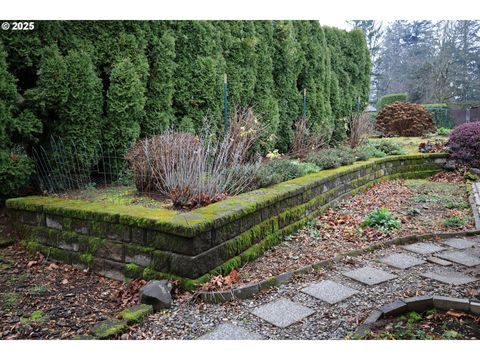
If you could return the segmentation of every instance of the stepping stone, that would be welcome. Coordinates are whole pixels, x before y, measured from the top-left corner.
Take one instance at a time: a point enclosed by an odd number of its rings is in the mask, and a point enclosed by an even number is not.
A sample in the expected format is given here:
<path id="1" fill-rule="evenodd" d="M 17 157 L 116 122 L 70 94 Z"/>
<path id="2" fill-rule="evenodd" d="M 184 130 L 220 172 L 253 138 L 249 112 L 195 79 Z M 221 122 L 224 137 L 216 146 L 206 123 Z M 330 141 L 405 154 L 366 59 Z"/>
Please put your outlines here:
<path id="1" fill-rule="evenodd" d="M 397 254 L 392 254 L 380 259 L 379 261 L 386 264 L 399 269 L 407 269 L 424 263 L 426 262 L 417 258 L 406 254 L 400 253 L 395 253 Z"/>
<path id="2" fill-rule="evenodd" d="M 412 252 L 420 254 L 425 255 L 433 253 L 444 250 L 445 249 L 437 245 L 429 243 L 414 243 L 409 245 L 404 246 L 404 248 Z"/>
<path id="3" fill-rule="evenodd" d="M 334 304 L 339 302 L 357 293 L 358 291 L 346 286 L 337 283 L 329 280 L 328 280 L 313 284 L 303 289 L 302 292 L 321 300 L 326 302 L 330 304 Z"/>
<path id="4" fill-rule="evenodd" d="M 443 252 L 437 255 L 438 257 L 469 267 L 480 265 L 480 258 L 475 256 L 468 252 L 463 250 L 464 251 L 453 251 Z"/>
<path id="5" fill-rule="evenodd" d="M 445 266 L 451 266 L 452 264 L 452 262 L 442 259 L 432 256 L 431 256 L 427 258 L 427 261 L 434 263 L 438 265 Z"/>
<path id="6" fill-rule="evenodd" d="M 219 325 L 215 330 L 198 338 L 198 340 L 260 340 L 263 338 L 259 335 L 251 332 L 247 330 L 242 327 L 238 326 L 229 323 L 225 323 Z"/>
<path id="7" fill-rule="evenodd" d="M 253 314 L 274 325 L 281 328 L 284 328 L 313 314 L 315 312 L 309 308 L 286 299 L 282 299 L 263 305 L 257 308 L 252 311 Z"/>
<path id="8" fill-rule="evenodd" d="M 451 239 L 450 239 L 443 241 L 443 243 L 451 247 L 458 249 L 465 249 L 473 247 L 475 244 L 475 243 L 462 238 L 453 238 Z"/>
<path id="9" fill-rule="evenodd" d="M 424 277 L 439 281 L 447 284 L 454 285 L 462 285 L 477 281 L 477 279 L 468 276 L 460 272 L 455 271 L 451 270 L 438 270 L 434 272 L 427 272 L 421 275 Z"/>
<path id="10" fill-rule="evenodd" d="M 396 276 L 390 273 L 377 269 L 368 266 L 361 268 L 342 273 L 343 275 L 368 285 L 376 285 L 387 281 L 396 278 Z"/>

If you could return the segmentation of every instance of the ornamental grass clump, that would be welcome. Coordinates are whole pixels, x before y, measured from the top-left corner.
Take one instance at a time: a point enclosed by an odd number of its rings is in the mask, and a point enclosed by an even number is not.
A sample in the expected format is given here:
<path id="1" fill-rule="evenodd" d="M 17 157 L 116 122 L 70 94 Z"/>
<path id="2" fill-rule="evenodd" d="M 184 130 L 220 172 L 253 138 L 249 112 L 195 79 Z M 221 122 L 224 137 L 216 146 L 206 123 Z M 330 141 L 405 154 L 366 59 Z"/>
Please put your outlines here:
<path id="1" fill-rule="evenodd" d="M 390 213 L 388 209 L 384 208 L 380 208 L 371 212 L 366 216 L 361 224 L 361 227 L 375 227 L 385 231 L 396 229 L 400 228 L 401 224 L 401 221 L 397 219 Z"/>
<path id="2" fill-rule="evenodd" d="M 475 122 L 465 123 L 455 127 L 452 131 L 447 145 L 450 149 L 451 157 L 457 161 L 463 164 L 474 167 L 480 167 L 480 120 Z"/>

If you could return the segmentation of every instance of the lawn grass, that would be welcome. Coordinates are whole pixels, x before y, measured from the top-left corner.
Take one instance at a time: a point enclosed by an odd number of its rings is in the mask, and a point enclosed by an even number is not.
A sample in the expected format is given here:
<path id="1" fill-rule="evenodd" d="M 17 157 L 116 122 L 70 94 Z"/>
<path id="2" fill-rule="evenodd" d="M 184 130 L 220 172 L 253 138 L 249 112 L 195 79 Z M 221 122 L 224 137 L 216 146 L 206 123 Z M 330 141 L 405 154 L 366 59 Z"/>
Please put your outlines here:
<path id="1" fill-rule="evenodd" d="M 373 143 L 381 141 L 386 141 L 398 143 L 406 152 L 408 154 L 419 154 L 418 148 L 420 143 L 429 141 L 434 142 L 437 140 L 446 141 L 448 140 L 448 136 L 435 135 L 431 137 L 425 138 L 427 137 L 403 137 L 383 138 L 379 138 L 373 137 L 368 140 Z"/>

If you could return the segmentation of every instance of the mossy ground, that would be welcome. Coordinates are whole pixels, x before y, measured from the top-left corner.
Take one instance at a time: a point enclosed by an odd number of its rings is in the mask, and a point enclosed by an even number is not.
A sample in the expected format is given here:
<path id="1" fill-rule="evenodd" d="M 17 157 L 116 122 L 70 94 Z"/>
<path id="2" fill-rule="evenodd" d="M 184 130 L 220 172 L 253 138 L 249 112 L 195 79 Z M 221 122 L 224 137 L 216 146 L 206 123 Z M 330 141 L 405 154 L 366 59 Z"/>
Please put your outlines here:
<path id="1" fill-rule="evenodd" d="M 123 333 L 127 328 L 127 321 L 123 320 L 106 320 L 96 324 L 91 331 L 94 337 L 101 339 L 106 339 L 117 336 Z"/>
<path id="2" fill-rule="evenodd" d="M 418 149 L 420 143 L 424 143 L 428 141 L 434 142 L 437 140 L 444 141 L 448 141 L 448 136 L 435 135 L 430 137 L 403 137 L 381 138 L 370 138 L 369 141 L 373 143 L 381 141 L 385 141 L 398 143 L 403 149 L 407 154 L 412 154 L 412 155 L 420 153 Z"/>
<path id="3" fill-rule="evenodd" d="M 132 324 L 137 323 L 153 312 L 153 309 L 151 305 L 141 304 L 130 307 L 124 310 L 120 313 L 120 318 L 127 321 L 128 324 Z"/>

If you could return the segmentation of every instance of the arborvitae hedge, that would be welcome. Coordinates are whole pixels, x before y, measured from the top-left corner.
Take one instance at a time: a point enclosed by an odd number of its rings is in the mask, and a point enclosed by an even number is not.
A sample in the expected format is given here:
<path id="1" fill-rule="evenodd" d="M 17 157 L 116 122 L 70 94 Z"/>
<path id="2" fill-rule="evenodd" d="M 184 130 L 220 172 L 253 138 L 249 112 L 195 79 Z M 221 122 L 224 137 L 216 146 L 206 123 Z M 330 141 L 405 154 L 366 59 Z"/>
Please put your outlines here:
<path id="1" fill-rule="evenodd" d="M 381 97 L 377 102 L 377 112 L 381 111 L 384 107 L 395 102 L 407 102 L 407 94 L 405 93 L 400 93 L 398 94 L 388 94 Z"/>
<path id="2" fill-rule="evenodd" d="M 107 116 L 104 131 L 104 142 L 109 150 L 114 150 L 117 156 L 125 154 L 129 147 L 133 145 L 140 135 L 140 125 L 144 116 L 145 96 L 141 78 L 136 71 L 134 64 L 128 57 L 117 62 L 113 67 L 110 76 L 110 84 L 107 96 L 108 101 Z"/>
<path id="3" fill-rule="evenodd" d="M 214 121 L 218 132 L 223 131 L 223 74 L 227 73 L 229 81 L 229 114 L 236 105 L 253 106 L 269 129 L 262 150 L 277 148 L 286 152 L 291 144 L 293 124 L 303 115 L 303 89 L 307 88 L 307 117 L 311 128 L 333 143 L 342 141 L 346 133 L 346 119 L 355 109 L 365 107 L 369 90 L 370 59 L 363 33 L 323 27 L 315 21 L 38 21 L 33 32 L 0 32 L 6 51 L 8 72 L 17 79 L 16 90 L 22 98 L 22 111 L 27 111 L 26 121 L 40 117 L 43 124 L 42 143 L 52 135 L 76 134 L 76 138 L 93 145 L 97 141 L 114 142 L 125 146 L 143 136 L 159 133 L 169 126 L 177 126 L 192 131 L 198 130 L 205 115 Z M 82 133 L 77 126 L 85 121 L 91 129 Z M 104 137 L 100 136 L 98 129 L 106 120 Z M 79 94 L 82 85 L 89 89 L 89 94 Z M 118 67 L 127 71 L 124 75 L 119 72 Z"/>

